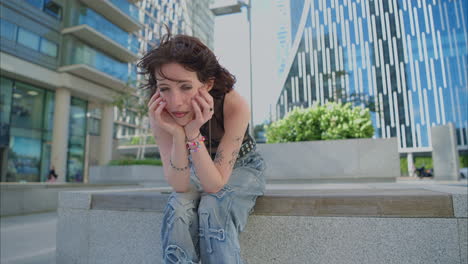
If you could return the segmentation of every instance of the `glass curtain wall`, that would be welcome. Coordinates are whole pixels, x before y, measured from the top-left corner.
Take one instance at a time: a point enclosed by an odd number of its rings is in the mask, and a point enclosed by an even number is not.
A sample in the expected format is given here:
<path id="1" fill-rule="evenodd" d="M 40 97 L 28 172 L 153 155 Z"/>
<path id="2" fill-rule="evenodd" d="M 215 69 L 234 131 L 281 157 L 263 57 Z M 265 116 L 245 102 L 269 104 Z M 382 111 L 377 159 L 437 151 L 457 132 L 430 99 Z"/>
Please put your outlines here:
<path id="1" fill-rule="evenodd" d="M 44 101 L 46 92 L 43 90 L 21 82 L 16 81 L 11 83 L 13 84 L 12 89 L 11 121 L 9 147 L 8 164 L 6 179 L 7 182 L 36 182 L 40 181 L 42 145 Z"/>
<path id="2" fill-rule="evenodd" d="M 6 177 L 1 181 L 12 182 L 47 182 L 47 174 L 52 165 L 51 158 L 55 96 L 54 92 L 38 88 L 28 84 L 1 77 L 1 94 L 1 114 L 2 134 L 9 134 L 8 140 L 1 139 L 8 142 L 9 151 L 8 156 Z M 87 102 L 73 97 L 71 99 L 67 168 L 67 182 L 83 182 L 83 177 L 87 121 L 86 117 L 87 109 Z"/>

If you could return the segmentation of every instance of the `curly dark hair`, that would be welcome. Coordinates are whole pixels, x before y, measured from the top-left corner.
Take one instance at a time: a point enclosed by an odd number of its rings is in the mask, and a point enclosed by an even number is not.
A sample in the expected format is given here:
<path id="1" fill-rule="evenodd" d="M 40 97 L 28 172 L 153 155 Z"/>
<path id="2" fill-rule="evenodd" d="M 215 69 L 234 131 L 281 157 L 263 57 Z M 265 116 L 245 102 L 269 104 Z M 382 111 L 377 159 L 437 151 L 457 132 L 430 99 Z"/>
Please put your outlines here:
<path id="1" fill-rule="evenodd" d="M 147 80 L 140 87 L 146 91 L 148 99 L 156 92 L 157 86 L 156 71 L 162 75 L 160 70 L 163 65 L 171 63 L 178 63 L 188 70 L 195 72 L 200 82 L 204 83 L 214 79 L 213 89 L 210 90 L 210 94 L 214 95 L 219 94 L 224 94 L 229 92 L 233 89 L 236 79 L 230 72 L 220 65 L 214 53 L 204 44 L 197 38 L 185 35 L 172 35 L 169 33 L 162 37 L 160 45 L 146 53 L 138 63 L 137 66 L 140 69 L 139 74 L 147 75 Z"/>

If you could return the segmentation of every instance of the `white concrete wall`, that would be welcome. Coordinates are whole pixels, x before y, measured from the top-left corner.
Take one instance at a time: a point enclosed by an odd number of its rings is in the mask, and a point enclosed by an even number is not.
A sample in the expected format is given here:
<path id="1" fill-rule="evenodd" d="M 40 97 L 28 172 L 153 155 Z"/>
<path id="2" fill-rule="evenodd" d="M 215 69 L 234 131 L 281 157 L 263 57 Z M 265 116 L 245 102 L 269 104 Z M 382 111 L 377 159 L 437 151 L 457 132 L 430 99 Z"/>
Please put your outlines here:
<path id="1" fill-rule="evenodd" d="M 321 141 L 298 142 L 274 144 L 259 144 L 257 148 L 264 158 L 267 164 L 267 168 L 265 173 L 269 182 L 285 182 L 289 181 L 304 182 L 310 181 L 321 182 L 332 182 L 336 181 L 343 182 L 370 181 L 395 181 L 400 174 L 400 169 L 397 138 L 391 138 L 389 139 L 356 139 Z"/>

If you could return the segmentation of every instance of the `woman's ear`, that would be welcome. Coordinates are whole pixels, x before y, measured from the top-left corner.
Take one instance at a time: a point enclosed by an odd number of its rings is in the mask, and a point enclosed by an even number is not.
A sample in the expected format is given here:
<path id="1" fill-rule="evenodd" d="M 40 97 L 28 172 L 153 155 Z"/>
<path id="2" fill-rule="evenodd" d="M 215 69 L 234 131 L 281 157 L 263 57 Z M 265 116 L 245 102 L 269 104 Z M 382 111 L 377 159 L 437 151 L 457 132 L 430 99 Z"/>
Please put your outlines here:
<path id="1" fill-rule="evenodd" d="M 214 87 L 214 83 L 215 79 L 214 78 L 209 80 L 208 80 L 205 85 L 206 85 L 207 92 L 208 91 L 209 91 Z"/>

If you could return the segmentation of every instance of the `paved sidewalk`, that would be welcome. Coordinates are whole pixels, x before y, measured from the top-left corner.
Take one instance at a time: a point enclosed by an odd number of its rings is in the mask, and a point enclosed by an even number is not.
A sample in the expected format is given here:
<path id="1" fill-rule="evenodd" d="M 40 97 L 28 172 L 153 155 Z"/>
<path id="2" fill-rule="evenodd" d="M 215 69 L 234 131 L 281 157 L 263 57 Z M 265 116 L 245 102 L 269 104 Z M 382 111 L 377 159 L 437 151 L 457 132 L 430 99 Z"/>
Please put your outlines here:
<path id="1" fill-rule="evenodd" d="M 18 216 L 0 217 L 0 262 L 3 264 L 55 264 L 56 235 L 57 215 L 56 211 L 48 213 L 43 213 Z"/>

